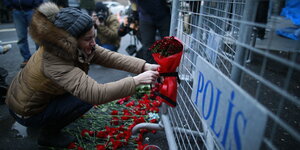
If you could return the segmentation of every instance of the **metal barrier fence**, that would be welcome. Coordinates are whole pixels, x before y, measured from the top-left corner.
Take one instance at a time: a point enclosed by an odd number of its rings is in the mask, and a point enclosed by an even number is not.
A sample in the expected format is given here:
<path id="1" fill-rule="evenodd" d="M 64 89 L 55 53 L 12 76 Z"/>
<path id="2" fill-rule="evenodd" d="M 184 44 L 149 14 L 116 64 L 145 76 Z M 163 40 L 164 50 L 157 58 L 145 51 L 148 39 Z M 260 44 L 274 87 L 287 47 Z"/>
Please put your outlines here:
<path id="1" fill-rule="evenodd" d="M 172 126 L 175 139 L 176 148 L 184 150 L 207 149 L 296 149 L 300 146 L 300 50 L 300 42 L 278 36 L 275 31 L 282 28 L 294 26 L 290 21 L 274 13 L 274 9 L 278 9 L 278 1 L 254 0 L 173 0 L 172 10 L 171 34 L 176 36 L 184 43 L 184 52 L 179 69 L 179 74 L 181 81 L 178 89 L 177 106 L 173 108 L 168 108 L 168 114 Z M 267 22 L 261 21 L 258 17 L 266 17 Z"/>

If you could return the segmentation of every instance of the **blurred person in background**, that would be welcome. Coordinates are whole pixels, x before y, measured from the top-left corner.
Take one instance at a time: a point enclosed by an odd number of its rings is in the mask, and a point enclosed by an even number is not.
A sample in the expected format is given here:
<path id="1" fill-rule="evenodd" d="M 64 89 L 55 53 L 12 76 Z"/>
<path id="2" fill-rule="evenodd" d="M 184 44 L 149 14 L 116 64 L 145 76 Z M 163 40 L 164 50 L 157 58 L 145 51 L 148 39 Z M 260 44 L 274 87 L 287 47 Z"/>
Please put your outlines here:
<path id="1" fill-rule="evenodd" d="M 85 9 L 88 13 L 89 14 L 91 14 L 95 9 L 95 0 L 80 0 L 80 7 L 81 9 Z"/>
<path id="2" fill-rule="evenodd" d="M 137 37 L 140 42 L 141 40 L 141 36 L 139 30 L 139 24 L 138 15 L 136 11 L 132 11 L 131 7 L 130 9 L 129 7 L 128 14 L 126 17 L 124 17 L 123 21 L 120 26 L 118 30 L 118 32 L 119 36 L 123 37 L 124 36 L 132 31 L 132 34 Z"/>
<path id="3" fill-rule="evenodd" d="M 116 52 L 120 46 L 120 43 L 121 39 L 118 33 L 118 31 L 120 24 L 118 20 L 116 15 L 114 15 L 109 11 L 108 7 L 101 2 L 97 2 L 95 7 L 95 11 L 97 18 L 95 18 L 95 22 L 97 29 L 97 37 L 100 42 L 100 46 L 104 47 L 105 48 Z"/>
<path id="4" fill-rule="evenodd" d="M 31 21 L 32 16 L 34 12 L 34 9 L 40 5 L 43 1 L 44 0 L 5 0 L 4 2 L 5 6 L 9 9 L 13 9 L 12 14 L 13 12 L 13 20 L 15 25 L 18 38 L 18 40 L 17 44 L 23 58 L 23 61 L 20 66 L 22 68 L 26 65 L 31 56 L 31 55 L 29 47 L 27 34 L 28 32 L 28 27 Z M 36 44 L 36 48 L 38 47 Z"/>
<path id="5" fill-rule="evenodd" d="M 91 16 L 93 21 L 95 32 L 95 38 L 96 36 L 95 40 L 96 44 L 101 45 L 99 38 L 97 38 L 97 34 L 98 34 L 97 30 L 97 26 L 96 21 L 98 22 L 98 18 L 96 13 L 97 12 L 93 11 L 89 14 Z"/>
<path id="6" fill-rule="evenodd" d="M 156 31 L 158 30 L 161 38 L 166 37 L 164 36 L 169 36 L 171 13 L 166 0 L 130 0 L 131 2 L 131 6 L 132 10 L 138 13 L 139 19 L 139 28 L 141 36 L 142 43 L 143 59 L 150 63 L 156 63 L 153 58 L 151 52 L 148 50 L 151 45 L 155 42 L 156 38 Z"/>
<path id="7" fill-rule="evenodd" d="M 49 1 L 55 3 L 58 7 L 62 8 L 69 7 L 69 3 L 68 0 L 51 0 Z"/>
<path id="8" fill-rule="evenodd" d="M 5 69 L 1 67 L 0 68 L 0 105 L 5 104 L 4 102 L 7 91 L 8 86 L 6 82 L 6 78 L 8 74 L 8 71 Z M 0 41 L 0 55 L 2 55 L 8 52 L 12 47 L 12 45 L 10 44 L 4 44 L 3 46 L 2 41 Z"/>
<path id="9" fill-rule="evenodd" d="M 4 101 L 7 90 L 8 85 L 7 84 L 5 79 L 8 74 L 7 70 L 1 67 L 0 68 L 0 105 L 5 103 L 4 102 Z M 2 41 L 0 41 L 0 55 L 6 54 L 12 47 L 12 45 L 10 44 L 4 44 L 3 46 Z"/>
<path id="10" fill-rule="evenodd" d="M 138 42 L 141 42 L 141 33 L 140 35 L 138 16 L 137 12 L 132 11 L 132 9 L 130 8 L 128 8 L 126 17 L 124 17 L 123 21 L 120 26 L 118 30 L 118 34 L 122 37 L 128 34 L 131 36 L 129 45 L 125 49 L 128 54 L 132 56 L 132 55 L 136 54 L 135 57 L 142 58 L 143 58 L 142 52 L 144 52 L 141 49 L 137 50 L 138 48 Z"/>
<path id="11" fill-rule="evenodd" d="M 60 130 L 77 119 L 90 109 L 95 104 L 101 104 L 105 103 L 134 94 L 138 85 L 145 84 L 150 84 L 154 83 L 159 75 L 157 71 L 159 65 L 146 63 L 144 60 L 110 51 L 95 44 L 95 36 L 93 22 L 90 16 L 78 9 L 69 7 L 60 9 L 53 3 L 48 2 L 41 5 L 34 14 L 29 30 L 32 37 L 40 46 L 38 51 L 31 57 L 28 63 L 14 78 L 9 87 L 5 101 L 11 114 L 17 122 L 27 127 L 41 128 L 40 134 L 38 138 L 38 144 L 42 146 L 55 147 L 66 147 L 76 139 Z M 94 64 L 139 74 L 135 76 L 104 84 L 98 83 L 88 75 L 89 65 Z"/>
<path id="12" fill-rule="evenodd" d="M 12 18 L 11 20 L 10 10 L 7 9 L 4 4 L 4 0 L 0 0 L 0 23 L 7 23 L 11 22 Z"/>

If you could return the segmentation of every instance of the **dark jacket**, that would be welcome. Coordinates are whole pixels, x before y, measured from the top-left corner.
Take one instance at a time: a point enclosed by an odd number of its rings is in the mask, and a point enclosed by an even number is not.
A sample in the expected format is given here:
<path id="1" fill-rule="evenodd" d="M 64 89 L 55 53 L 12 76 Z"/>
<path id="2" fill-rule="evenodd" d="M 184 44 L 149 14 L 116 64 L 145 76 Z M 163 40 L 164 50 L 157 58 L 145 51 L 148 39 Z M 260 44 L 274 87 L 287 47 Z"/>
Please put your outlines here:
<path id="1" fill-rule="evenodd" d="M 66 8 L 64 7 L 69 7 L 69 3 L 68 0 L 49 0 L 54 3 L 60 7 Z"/>
<path id="2" fill-rule="evenodd" d="M 42 3 L 43 3 L 43 0 L 4 0 L 4 4 L 6 7 L 15 9 L 20 10 L 29 10 L 33 9 L 37 7 Z"/>
<path id="3" fill-rule="evenodd" d="M 131 2 L 137 5 L 137 7 L 139 14 L 139 19 L 144 21 L 151 22 L 156 22 L 166 18 L 164 17 L 170 17 L 170 9 L 167 4 L 166 1 L 167 0 L 131 0 Z"/>

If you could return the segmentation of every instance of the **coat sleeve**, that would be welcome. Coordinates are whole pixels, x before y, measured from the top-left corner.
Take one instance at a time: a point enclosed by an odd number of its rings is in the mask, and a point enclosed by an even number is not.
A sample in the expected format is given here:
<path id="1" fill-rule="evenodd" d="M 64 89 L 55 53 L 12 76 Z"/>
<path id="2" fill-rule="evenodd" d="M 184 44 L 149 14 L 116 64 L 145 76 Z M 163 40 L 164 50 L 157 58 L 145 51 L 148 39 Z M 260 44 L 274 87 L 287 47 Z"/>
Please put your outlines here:
<path id="1" fill-rule="evenodd" d="M 81 99 L 82 100 L 92 104 L 100 104 L 105 103 L 124 97 L 134 94 L 136 86 L 133 77 L 128 77 L 117 81 L 104 84 L 100 84 L 98 83 L 79 68 L 74 66 L 71 62 L 68 62 L 57 57 L 51 57 L 44 56 L 45 60 L 43 66 L 44 74 L 54 82 L 73 95 Z"/>
<path id="2" fill-rule="evenodd" d="M 134 57 L 125 55 L 115 52 L 111 51 L 99 46 L 96 46 L 95 54 L 92 60 L 91 59 L 91 63 L 97 64 L 106 67 L 117 69 L 133 73 L 138 74 L 142 72 L 143 72 L 143 68 L 146 62 L 147 61 Z"/>

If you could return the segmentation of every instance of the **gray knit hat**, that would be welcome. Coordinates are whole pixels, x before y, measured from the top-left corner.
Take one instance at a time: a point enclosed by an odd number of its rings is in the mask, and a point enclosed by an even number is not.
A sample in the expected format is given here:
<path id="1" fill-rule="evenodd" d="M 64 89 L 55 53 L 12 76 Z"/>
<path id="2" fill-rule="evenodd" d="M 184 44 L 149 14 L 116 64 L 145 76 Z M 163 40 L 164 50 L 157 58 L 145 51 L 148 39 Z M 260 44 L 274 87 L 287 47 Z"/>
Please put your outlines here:
<path id="1" fill-rule="evenodd" d="M 54 22 L 53 21 L 54 25 L 65 30 L 73 36 L 77 38 L 88 31 L 92 28 L 93 24 L 92 18 L 87 14 L 83 12 L 76 8 L 66 7 L 68 8 L 63 8 L 56 14 Z"/>

